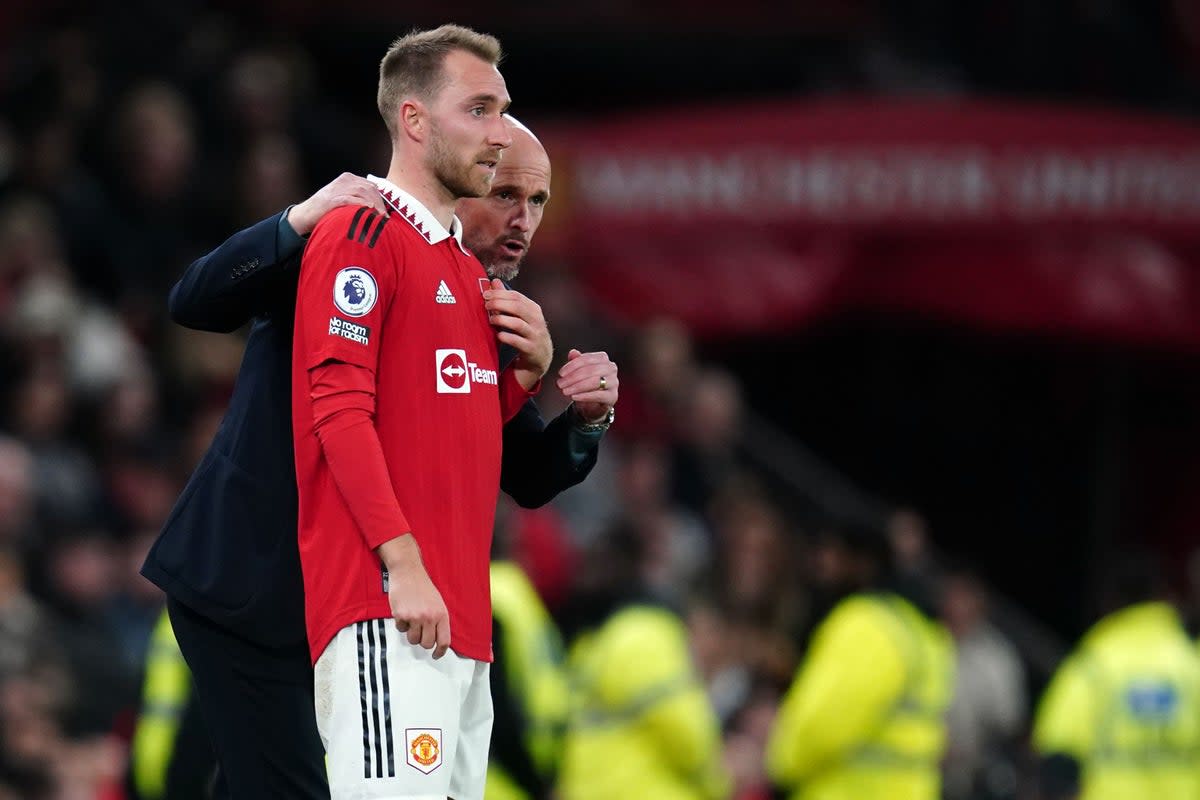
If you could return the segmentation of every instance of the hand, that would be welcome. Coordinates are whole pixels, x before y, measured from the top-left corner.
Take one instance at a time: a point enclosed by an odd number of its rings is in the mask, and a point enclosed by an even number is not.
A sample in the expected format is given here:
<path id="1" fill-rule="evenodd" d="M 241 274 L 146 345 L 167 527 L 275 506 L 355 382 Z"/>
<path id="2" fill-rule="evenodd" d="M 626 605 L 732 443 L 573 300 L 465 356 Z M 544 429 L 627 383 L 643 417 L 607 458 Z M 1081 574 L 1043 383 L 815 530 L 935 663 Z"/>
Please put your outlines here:
<path id="1" fill-rule="evenodd" d="M 492 279 L 492 288 L 483 293 L 484 301 L 492 325 L 498 329 L 497 339 L 515 348 L 518 354 L 516 365 L 518 379 L 526 390 L 532 389 L 549 369 L 553 356 L 553 344 L 540 306 L 519 292 L 505 288 L 499 279 Z"/>
<path id="2" fill-rule="evenodd" d="M 388 594 L 390 607 L 397 630 L 407 634 L 408 643 L 434 650 L 433 659 L 439 659 L 446 653 L 451 641 L 449 614 L 443 599 L 429 577 L 420 558 L 419 547 L 410 533 L 382 544 L 377 550 L 388 571 L 389 589 Z"/>
<path id="3" fill-rule="evenodd" d="M 583 353 L 573 348 L 568 354 L 568 361 L 560 369 L 556 383 L 561 392 L 575 404 L 575 409 L 586 423 L 594 423 L 603 421 L 611 408 L 617 404 L 619 383 L 617 364 L 611 361 L 606 352 L 593 352 Z M 599 389 L 602 376 L 605 388 Z"/>
<path id="4" fill-rule="evenodd" d="M 349 205 L 370 207 L 382 215 L 387 216 L 388 208 L 375 185 L 366 179 L 351 173 L 343 173 L 302 202 L 292 207 L 288 213 L 287 221 L 298 234 L 305 236 L 312 232 L 319 220 L 330 211 L 338 207 Z"/>

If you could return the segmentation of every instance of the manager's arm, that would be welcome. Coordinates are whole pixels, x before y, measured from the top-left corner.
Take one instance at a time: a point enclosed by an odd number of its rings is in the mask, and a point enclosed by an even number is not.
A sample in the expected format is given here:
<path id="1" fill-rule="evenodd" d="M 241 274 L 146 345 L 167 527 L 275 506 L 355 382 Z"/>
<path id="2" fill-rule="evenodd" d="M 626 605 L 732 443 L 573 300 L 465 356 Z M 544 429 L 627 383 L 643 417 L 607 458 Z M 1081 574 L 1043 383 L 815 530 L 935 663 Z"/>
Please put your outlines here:
<path id="1" fill-rule="evenodd" d="M 546 424 L 532 399 L 504 426 L 501 489 L 522 507 L 535 508 L 547 503 L 563 491 L 582 482 L 595 466 L 603 433 L 599 428 L 587 429 L 573 408 L 569 408 Z"/>
<path id="2" fill-rule="evenodd" d="M 313 230 L 318 220 L 332 209 L 346 205 L 368 205 L 383 215 L 385 207 L 373 184 L 355 175 L 344 173 L 303 202 L 236 233 L 215 249 L 193 262 L 172 289 L 168 301 L 170 316 L 176 323 L 192 329 L 226 333 L 237 329 L 265 310 L 271 304 L 275 292 L 292 290 L 292 282 L 274 280 L 297 268 L 305 237 Z"/>
<path id="3" fill-rule="evenodd" d="M 600 442 L 608 426 L 610 413 L 618 399 L 618 367 L 604 352 L 581 352 L 572 348 L 556 379 L 556 386 L 572 404 L 547 425 L 533 400 L 526 403 L 504 427 L 501 488 L 522 507 L 535 508 L 544 505 L 563 491 L 582 482 L 597 463 Z"/>

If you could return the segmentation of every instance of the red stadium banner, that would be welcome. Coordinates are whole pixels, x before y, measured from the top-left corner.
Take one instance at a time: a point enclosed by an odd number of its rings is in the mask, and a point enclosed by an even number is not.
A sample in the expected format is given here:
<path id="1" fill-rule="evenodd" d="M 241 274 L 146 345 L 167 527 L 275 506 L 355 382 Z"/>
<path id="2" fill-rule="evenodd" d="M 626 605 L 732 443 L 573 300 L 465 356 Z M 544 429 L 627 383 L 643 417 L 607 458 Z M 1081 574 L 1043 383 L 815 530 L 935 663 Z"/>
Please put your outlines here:
<path id="1" fill-rule="evenodd" d="M 906 104 L 843 102 L 722 108 L 581 126 L 555 142 L 556 164 L 566 157 L 572 171 L 575 212 L 602 224 L 646 225 L 666 221 L 706 223 L 739 220 L 755 224 L 897 226 L 1121 224 L 1143 226 L 1197 240 L 1200 232 L 1200 127 L 1175 120 L 1049 108 L 996 106 L 980 103 Z"/>
<path id="2" fill-rule="evenodd" d="M 555 210 L 546 244 L 567 248 L 584 263 L 591 287 L 617 315 L 636 321 L 661 312 L 681 317 L 701 335 L 760 332 L 800 327 L 816 318 L 849 309 L 894 310 L 1008 329 L 1065 332 L 1168 344 L 1200 345 L 1200 300 L 1194 287 L 1200 250 L 1200 127 L 1173 119 L 1061 108 L 982 103 L 883 103 L 866 100 L 710 108 L 559 128 L 547 138 L 555 165 Z"/>

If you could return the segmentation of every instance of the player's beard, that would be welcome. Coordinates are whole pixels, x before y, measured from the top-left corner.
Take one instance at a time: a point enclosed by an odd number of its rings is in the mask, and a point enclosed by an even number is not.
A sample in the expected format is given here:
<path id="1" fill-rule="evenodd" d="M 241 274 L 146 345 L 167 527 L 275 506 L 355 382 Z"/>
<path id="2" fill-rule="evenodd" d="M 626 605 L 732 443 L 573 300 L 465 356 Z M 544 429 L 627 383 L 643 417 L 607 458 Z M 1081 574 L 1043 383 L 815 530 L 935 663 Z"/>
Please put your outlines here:
<path id="1" fill-rule="evenodd" d="M 435 122 L 431 129 L 432 134 L 429 158 L 429 166 L 437 179 L 454 198 L 473 197 L 484 197 L 490 189 L 491 180 L 487 173 L 476 173 L 477 160 L 464 164 L 446 144 L 446 140 Z"/>

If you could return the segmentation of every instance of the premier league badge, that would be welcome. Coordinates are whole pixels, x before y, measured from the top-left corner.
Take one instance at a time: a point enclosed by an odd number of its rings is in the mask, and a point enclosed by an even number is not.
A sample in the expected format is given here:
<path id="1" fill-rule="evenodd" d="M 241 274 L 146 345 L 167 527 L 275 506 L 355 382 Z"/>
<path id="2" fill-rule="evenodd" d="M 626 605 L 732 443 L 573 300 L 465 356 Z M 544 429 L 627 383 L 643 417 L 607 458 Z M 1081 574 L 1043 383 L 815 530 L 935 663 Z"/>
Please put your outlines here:
<path id="1" fill-rule="evenodd" d="M 352 317 L 362 317 L 369 313 L 375 305 L 378 295 L 377 284 L 371 273 L 361 267 L 351 266 L 340 270 L 335 277 L 333 289 L 333 297 L 336 307 L 343 313 Z"/>

